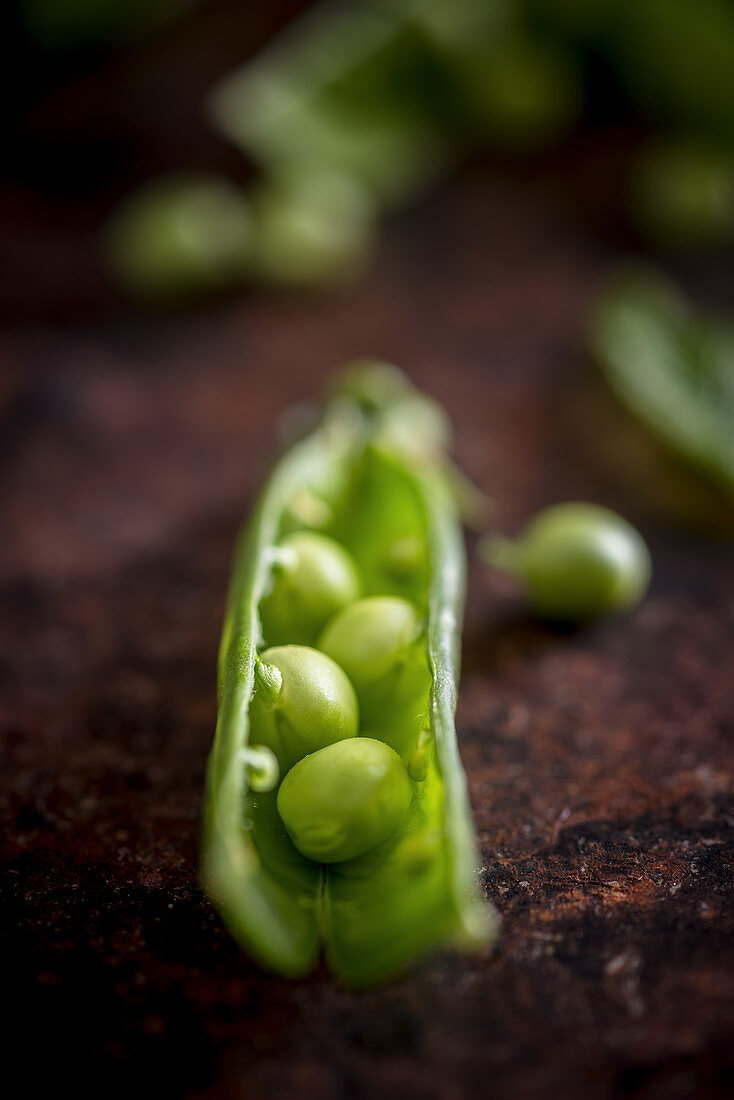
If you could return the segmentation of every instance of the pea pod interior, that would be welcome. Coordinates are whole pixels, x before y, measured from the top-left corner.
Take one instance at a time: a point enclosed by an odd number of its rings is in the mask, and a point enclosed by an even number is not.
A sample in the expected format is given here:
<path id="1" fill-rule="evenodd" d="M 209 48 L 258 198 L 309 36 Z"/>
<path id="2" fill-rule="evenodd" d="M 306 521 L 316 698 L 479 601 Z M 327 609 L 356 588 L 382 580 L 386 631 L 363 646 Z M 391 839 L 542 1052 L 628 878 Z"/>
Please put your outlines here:
<path id="1" fill-rule="evenodd" d="M 458 519 L 440 460 L 420 455 L 420 449 L 400 450 L 380 436 L 384 409 L 365 413 L 354 399 L 338 398 L 328 406 L 320 427 L 281 458 L 238 545 L 219 658 L 218 723 L 208 769 L 202 866 L 204 882 L 234 935 L 263 965 L 285 976 L 301 976 L 313 969 L 322 947 L 332 973 L 352 986 L 384 980 L 430 946 L 449 941 L 471 946 L 487 942 L 494 930 L 494 911 L 478 897 L 475 880 L 477 859 L 464 779 L 455 739 L 454 720 L 464 588 L 464 554 Z M 275 790 L 264 794 L 248 789 L 246 759 L 249 734 L 248 709 L 253 690 L 255 659 L 264 642 L 258 607 L 268 588 L 275 549 L 282 536 L 304 524 L 303 500 L 318 504 L 304 514 L 318 518 L 319 529 L 344 544 L 359 565 L 365 595 L 400 595 L 412 601 L 426 619 L 426 654 L 432 678 L 427 712 L 418 724 L 425 727 L 409 765 L 414 793 L 410 814 L 397 833 L 377 848 L 344 864 L 318 865 L 303 857 L 292 844 L 277 812 Z M 414 721 L 416 716 L 386 713 L 385 724 Z M 369 736 L 380 737 L 374 723 Z"/>

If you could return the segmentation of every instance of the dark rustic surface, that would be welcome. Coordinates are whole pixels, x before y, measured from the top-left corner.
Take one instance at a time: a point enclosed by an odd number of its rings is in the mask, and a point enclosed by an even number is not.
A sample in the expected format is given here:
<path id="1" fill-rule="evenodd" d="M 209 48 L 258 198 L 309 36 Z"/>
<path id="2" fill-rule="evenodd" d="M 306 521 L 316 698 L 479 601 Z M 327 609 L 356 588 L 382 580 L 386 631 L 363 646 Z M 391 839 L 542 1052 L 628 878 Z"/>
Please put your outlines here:
<path id="1" fill-rule="evenodd" d="M 392 224 L 371 274 L 349 291 L 303 299 L 250 296 L 184 317 L 143 319 L 96 305 L 93 320 L 9 323 L 0 341 L 4 533 L 0 546 L 3 864 L 2 923 L 4 1003 L 35 1054 L 23 1061 L 25 1096 L 42 1080 L 83 1093 L 231 1100 L 248 1097 L 567 1098 L 628 1096 L 641 1099 L 730 1096 L 734 1075 L 733 736 L 734 586 L 731 509 L 657 453 L 611 401 L 577 348 L 585 311 L 614 251 L 600 236 L 624 143 L 586 139 L 534 172 L 510 173 L 479 166 L 421 209 Z M 292 984 L 263 975 L 233 944 L 197 886 L 196 839 L 205 760 L 214 727 L 214 663 L 233 538 L 274 449 L 276 416 L 286 403 L 313 395 L 332 366 L 364 351 L 394 359 L 446 404 L 458 428 L 457 455 L 471 476 L 495 497 L 497 523 L 511 531 L 537 506 L 563 498 L 592 499 L 619 509 L 640 526 L 652 547 L 656 573 L 648 601 L 630 617 L 571 634 L 552 633 L 524 617 L 520 600 L 507 583 L 473 568 L 458 732 L 481 842 L 483 888 L 503 915 L 502 935 L 494 953 L 474 960 L 440 954 L 381 991 L 357 995 L 335 987 L 324 973 Z M 684 273 L 710 301 L 734 305 L 722 262 Z"/>

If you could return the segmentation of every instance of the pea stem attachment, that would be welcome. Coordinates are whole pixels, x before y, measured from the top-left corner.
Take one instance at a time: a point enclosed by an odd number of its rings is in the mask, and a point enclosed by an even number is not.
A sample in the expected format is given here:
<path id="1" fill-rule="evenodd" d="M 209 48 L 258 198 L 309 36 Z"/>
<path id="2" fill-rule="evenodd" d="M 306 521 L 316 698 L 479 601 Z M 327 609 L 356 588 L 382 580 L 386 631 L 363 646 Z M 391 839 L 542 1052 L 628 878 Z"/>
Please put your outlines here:
<path id="1" fill-rule="evenodd" d="M 280 772 L 277 756 L 265 745 L 251 745 L 241 750 L 240 758 L 244 765 L 247 785 L 254 791 L 260 793 L 272 790 L 278 783 Z"/>
<path id="2" fill-rule="evenodd" d="M 267 664 L 259 656 L 255 662 L 254 678 L 255 682 L 255 691 L 263 701 L 275 706 L 277 703 L 281 693 L 283 682 L 282 672 L 276 666 Z"/>
<path id="3" fill-rule="evenodd" d="M 294 567 L 296 557 L 294 553 L 283 547 L 276 547 L 271 551 L 270 558 L 270 567 L 271 575 L 276 576 L 286 573 Z"/>
<path id="4" fill-rule="evenodd" d="M 407 764 L 407 770 L 411 779 L 417 782 L 424 781 L 428 773 L 433 736 L 430 730 L 422 729 L 418 735 L 415 747 Z"/>

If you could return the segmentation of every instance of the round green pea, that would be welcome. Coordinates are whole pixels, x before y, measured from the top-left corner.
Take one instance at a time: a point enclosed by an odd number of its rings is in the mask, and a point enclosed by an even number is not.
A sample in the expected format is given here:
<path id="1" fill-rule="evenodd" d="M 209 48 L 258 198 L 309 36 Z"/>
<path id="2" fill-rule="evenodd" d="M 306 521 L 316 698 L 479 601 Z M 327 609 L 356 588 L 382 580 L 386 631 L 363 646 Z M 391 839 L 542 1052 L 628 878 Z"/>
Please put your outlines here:
<path id="1" fill-rule="evenodd" d="M 287 774 L 280 787 L 277 798 L 277 808 L 287 831 L 297 849 L 306 857 L 320 863 L 342 862 L 362 855 L 388 839 L 398 830 L 408 814 L 412 797 L 412 786 L 405 767 L 399 756 L 383 742 L 369 738 L 359 737 L 327 746 L 303 758 Z"/>
<path id="2" fill-rule="evenodd" d="M 357 735 L 359 726 L 358 705 L 354 690 L 343 670 L 326 655 L 307 646 L 286 645 L 267 649 L 258 660 L 254 690 L 249 709 L 251 742 L 265 745 L 275 753 L 282 775 L 304 756 L 325 746 Z"/>
<path id="3" fill-rule="evenodd" d="M 230 287 L 243 281 L 250 250 L 251 220 L 249 204 L 242 193 L 227 180 L 212 175 L 180 174 L 153 180 L 126 198 L 113 213 L 106 231 L 106 257 L 111 274 L 124 289 L 137 297 L 166 301 Z"/>
<path id="4" fill-rule="evenodd" d="M 320 636 L 318 646 L 344 669 L 355 689 L 363 719 L 372 724 L 376 718 L 423 696 L 428 690 L 431 680 L 427 657 L 423 619 L 412 603 L 399 597 L 369 597 L 355 601 L 336 614 Z"/>
<path id="5" fill-rule="evenodd" d="M 645 543 L 635 528 L 620 516 L 603 507 L 582 503 L 568 503 L 552 507 L 540 513 L 530 522 L 517 542 L 489 539 L 480 548 L 480 554 L 492 562 L 516 572 L 525 582 L 535 612 L 545 619 L 572 622 L 588 620 L 604 614 L 629 609 L 640 601 L 648 586 L 651 573 L 651 559 Z"/>
<path id="6" fill-rule="evenodd" d="M 313 532 L 301 531 L 288 536 L 280 543 L 273 569 L 273 587 L 260 603 L 260 614 L 264 636 L 268 643 L 278 645 L 288 642 L 309 645 L 313 644 L 324 625 L 341 609 L 359 596 L 360 582 L 357 566 L 350 554 L 335 540 Z"/>
<path id="7" fill-rule="evenodd" d="M 374 201 L 368 191 L 356 178 L 333 169 L 317 168 L 305 163 L 292 163 L 267 177 L 253 197 L 253 277 L 267 284 L 300 287 L 337 284 L 357 274 L 369 255 L 374 231 Z"/>

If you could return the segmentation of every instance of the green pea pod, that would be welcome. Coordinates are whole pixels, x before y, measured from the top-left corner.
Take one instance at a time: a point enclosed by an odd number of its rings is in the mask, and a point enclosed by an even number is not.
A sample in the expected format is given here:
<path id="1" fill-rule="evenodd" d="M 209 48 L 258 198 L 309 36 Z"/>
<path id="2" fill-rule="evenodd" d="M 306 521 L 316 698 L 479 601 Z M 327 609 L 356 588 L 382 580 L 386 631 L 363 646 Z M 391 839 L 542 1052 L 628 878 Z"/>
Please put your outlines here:
<path id="1" fill-rule="evenodd" d="M 668 282 L 652 273 L 642 270 L 618 277 L 603 296 L 591 324 L 590 347 L 618 398 L 656 435 L 661 442 L 731 494 L 734 490 L 734 331 L 722 323 L 696 314 Z"/>
<path id="2" fill-rule="evenodd" d="M 380 205 L 401 204 L 442 175 L 455 156 L 451 135 L 442 128 L 432 108 L 444 85 L 443 71 L 430 50 L 425 37 L 393 0 L 373 0 L 357 5 L 318 4 L 278 36 L 261 54 L 222 79 L 210 96 L 210 108 L 216 127 L 265 168 L 316 163 L 357 179 L 374 195 Z"/>
<path id="3" fill-rule="evenodd" d="M 219 658 L 218 723 L 208 767 L 202 858 L 202 880 L 236 939 L 264 966 L 288 978 L 308 974 L 323 951 L 333 975 L 347 984 L 360 987 L 387 979 L 428 948 L 450 942 L 474 948 L 491 940 L 497 923 L 494 911 L 477 893 L 477 855 L 464 777 L 456 744 L 454 717 L 459 666 L 459 633 L 464 594 L 464 553 L 456 507 L 438 460 L 427 463 L 419 448 L 403 448 L 382 430 L 386 412 L 412 389 L 403 381 L 398 393 L 369 408 L 355 393 L 336 393 L 327 406 L 319 427 L 282 456 L 238 545 Z M 267 592 L 280 538 L 294 523 L 293 501 L 306 493 L 324 501 L 330 521 L 326 533 L 343 541 L 361 571 L 366 595 L 393 595 L 411 599 L 424 618 L 426 655 L 431 674 L 428 712 L 416 728 L 415 747 L 408 771 L 413 794 L 409 813 L 395 834 L 365 854 L 341 863 L 317 864 L 295 848 L 279 815 L 274 790 L 262 792 L 264 768 L 258 765 L 257 748 L 249 746 L 249 705 L 256 686 L 255 662 L 263 641 L 258 605 Z M 379 567 L 407 537 L 420 541 L 426 553 L 415 555 L 415 569 L 390 570 Z"/>

